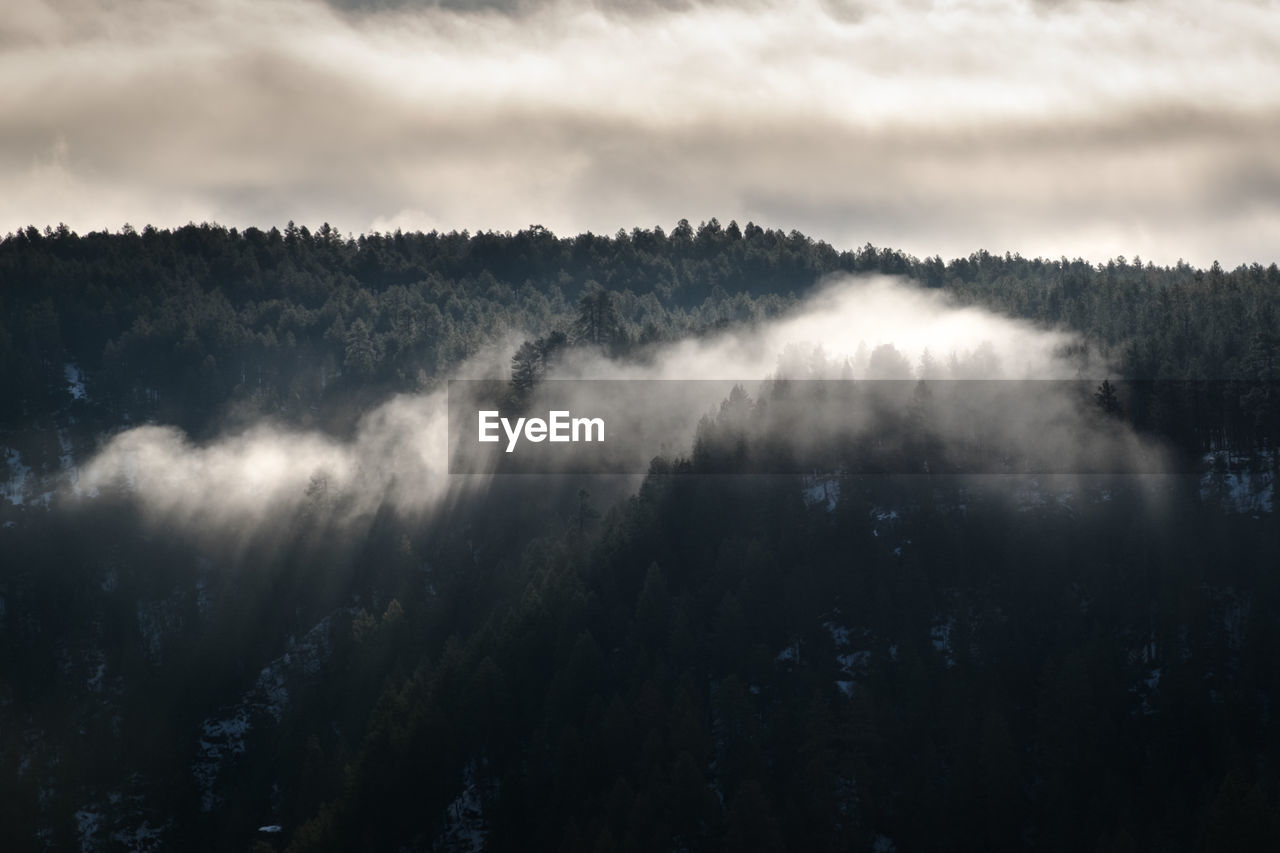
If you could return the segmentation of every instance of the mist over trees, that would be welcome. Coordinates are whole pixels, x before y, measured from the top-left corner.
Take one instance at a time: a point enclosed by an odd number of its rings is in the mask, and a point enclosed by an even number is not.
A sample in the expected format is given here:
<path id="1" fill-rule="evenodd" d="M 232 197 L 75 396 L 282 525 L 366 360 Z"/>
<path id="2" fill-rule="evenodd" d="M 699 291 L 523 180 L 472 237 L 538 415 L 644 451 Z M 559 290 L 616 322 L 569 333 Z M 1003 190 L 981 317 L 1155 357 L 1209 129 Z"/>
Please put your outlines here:
<path id="1" fill-rule="evenodd" d="M 425 518 L 379 506 L 356 532 L 330 523 L 347 497 L 318 473 L 298 506 L 230 534 L 155 523 L 123 488 L 73 502 L 0 503 L 0 847 L 289 850 L 1268 850 L 1280 844 L 1280 759 L 1274 709 L 1280 701 L 1280 531 L 1268 497 L 1240 506 L 1241 483 L 1275 476 L 1280 272 L 1275 265 L 1230 269 L 988 255 L 918 259 L 887 249 L 838 250 L 797 233 L 711 222 L 562 238 L 536 226 L 517 233 L 342 235 L 333 228 L 124 230 L 115 234 L 26 229 L 0 242 L 0 443 L 38 477 L 92 451 L 101 435 L 149 421 L 180 426 L 199 440 L 267 418 L 345 436 L 371 403 L 436 386 L 499 335 L 509 339 L 511 393 L 526 393 L 573 347 L 638 361 L 650 346 L 779 316 L 833 272 L 899 275 L 972 305 L 1074 331 L 1117 368 L 1081 405 L 1195 452 L 1232 451 L 1216 468 L 1154 487 L 1139 478 L 984 483 L 956 478 L 863 476 L 836 445 L 824 470 L 773 476 L 710 476 L 743 461 L 742 414 L 762 402 L 733 394 L 692 445 L 656 457 L 639 486 L 582 478 L 500 478 Z M 866 351 L 867 375 L 946 377 L 945 352 L 914 366 L 891 348 Z M 903 448 L 928 433 L 902 421 Z"/>

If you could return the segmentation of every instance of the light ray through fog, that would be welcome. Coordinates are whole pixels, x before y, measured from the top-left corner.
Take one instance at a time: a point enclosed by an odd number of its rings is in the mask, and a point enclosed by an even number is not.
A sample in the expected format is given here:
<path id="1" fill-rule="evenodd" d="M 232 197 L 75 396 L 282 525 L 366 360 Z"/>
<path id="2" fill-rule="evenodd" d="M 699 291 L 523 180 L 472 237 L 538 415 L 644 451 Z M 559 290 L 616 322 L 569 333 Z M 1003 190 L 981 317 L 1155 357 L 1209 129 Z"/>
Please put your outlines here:
<path id="1" fill-rule="evenodd" d="M 317 477 L 329 494 L 342 497 L 341 515 L 348 520 L 362 519 L 385 504 L 405 513 L 430 513 L 459 489 L 476 487 L 476 478 L 450 478 L 446 391 L 438 390 L 423 395 L 399 395 L 366 414 L 350 441 L 264 423 L 197 447 L 173 427 L 144 426 L 116 435 L 84 469 L 77 487 L 82 494 L 121 483 L 156 520 L 215 530 L 229 524 L 244 528 L 266 527 L 314 500 Z M 1074 377 L 1080 365 L 1061 356 L 1075 337 L 976 308 L 952 306 L 939 292 L 928 292 L 889 277 L 833 279 L 785 316 L 755 326 L 659 346 L 643 363 L 609 360 L 596 350 L 571 352 L 553 377 L 633 380 L 756 380 L 772 376 L 839 378 L 846 361 L 852 366 L 854 379 L 913 376 L 927 346 L 939 364 L 974 362 L 980 371 L 962 370 L 960 378 L 1061 379 Z M 693 396 L 640 433 L 638 458 L 648 459 L 666 449 L 688 453 L 699 418 L 716 408 L 722 399 Z M 459 367 L 455 378 L 507 378 L 513 342 Z M 884 345 L 896 348 L 906 373 L 878 377 L 867 351 Z M 1069 441 L 1079 412 L 1062 403 L 1055 428 Z M 1045 439 L 1041 428 L 1023 430 L 1029 444 Z M 587 399 L 583 410 L 603 405 L 599 399 Z"/>

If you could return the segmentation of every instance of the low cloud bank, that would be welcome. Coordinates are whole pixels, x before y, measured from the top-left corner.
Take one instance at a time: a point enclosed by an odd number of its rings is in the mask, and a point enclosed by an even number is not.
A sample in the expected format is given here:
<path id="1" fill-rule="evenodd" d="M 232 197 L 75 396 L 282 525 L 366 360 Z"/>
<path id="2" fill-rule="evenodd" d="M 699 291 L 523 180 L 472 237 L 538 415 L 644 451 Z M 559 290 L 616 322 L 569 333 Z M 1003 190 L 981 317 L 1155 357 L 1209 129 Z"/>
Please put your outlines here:
<path id="1" fill-rule="evenodd" d="M 384 505 L 406 514 L 429 514 L 485 478 L 450 476 L 446 389 L 396 397 L 365 414 L 350 441 L 267 423 L 198 446 L 172 427 L 146 425 L 115 435 L 81 472 L 79 492 L 124 487 L 160 522 L 204 527 L 259 526 L 304 509 L 318 507 L 344 522 L 364 518 Z M 594 349 L 570 349 L 549 375 L 562 379 L 763 381 L 771 378 L 880 379 L 1071 379 L 1091 369 L 1071 334 L 1042 329 L 977 308 L 953 306 L 941 292 L 925 291 L 890 278 L 833 280 L 785 316 L 749 327 L 660 346 L 635 358 L 611 359 Z M 728 383 L 710 383 L 710 394 L 689 392 L 641 430 L 630 433 L 630 451 L 645 459 L 660 453 L 689 454 L 700 419 L 719 412 Z M 1008 428 L 1018 441 L 1067 443 L 1088 433 L 1078 401 L 1063 398 L 1048 407 L 1043 399 L 1031 402 Z M 505 388 L 513 345 L 460 366 L 457 376 L 495 379 Z M 832 424 L 818 421 L 828 415 L 814 408 L 811 423 L 795 423 L 794 435 L 834 435 Z M 940 436 L 960 432 L 964 420 L 935 417 Z M 609 401 L 587 397 L 580 400 L 580 411 L 600 413 Z M 485 465 L 454 459 L 454 469 L 484 474 Z M 849 427 L 864 432 L 878 428 L 874 418 L 864 418 Z M 1128 434 L 1116 438 L 1125 446 L 1137 446 Z M 610 382 L 614 394 L 628 383 Z M 536 387 L 527 406 L 538 404 Z M 670 383 L 692 389 L 696 382 Z M 592 383 L 571 383 L 586 390 Z"/>

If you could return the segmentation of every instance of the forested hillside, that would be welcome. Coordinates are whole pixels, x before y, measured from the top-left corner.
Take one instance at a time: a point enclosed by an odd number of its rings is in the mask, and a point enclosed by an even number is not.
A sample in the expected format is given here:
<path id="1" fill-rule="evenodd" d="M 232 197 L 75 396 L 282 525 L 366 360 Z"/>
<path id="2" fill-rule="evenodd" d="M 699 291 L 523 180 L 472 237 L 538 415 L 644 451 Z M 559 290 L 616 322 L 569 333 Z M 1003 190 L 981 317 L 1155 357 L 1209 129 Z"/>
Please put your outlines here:
<path id="1" fill-rule="evenodd" d="M 661 228 L 563 238 L 536 227 L 514 234 L 476 233 L 367 235 L 350 240 L 329 227 L 238 231 L 214 226 L 77 235 L 65 229 L 13 233 L 0 242 L 0 353 L 6 366 L 3 417 L 9 425 L 44 416 L 65 404 L 65 366 L 72 362 L 100 391 L 100 406 L 135 419 L 158 417 L 195 428 L 232 401 L 295 418 L 334 395 L 416 389 L 475 351 L 495 328 L 540 335 L 571 322 L 583 291 L 596 284 L 611 292 L 620 323 L 615 333 L 631 344 L 670 339 L 775 313 L 830 273 L 871 272 L 899 275 L 1008 314 L 1074 329 L 1115 354 L 1121 374 L 1131 379 L 1276 379 L 1279 268 L 1254 265 L 1233 270 L 1156 267 L 1120 258 L 1100 264 L 975 253 L 966 259 L 916 259 L 888 249 L 839 250 L 799 234 L 712 221 L 694 228 L 684 220 L 667 234 Z"/>
<path id="2" fill-rule="evenodd" d="M 845 252 L 795 233 L 711 222 L 601 236 L 546 232 L 342 236 L 337 230 L 187 228 L 86 234 L 31 228 L 0 241 L 0 438 L 11 477 L 0 507 L 0 841 L 6 849 L 733 851 L 828 850 L 1242 850 L 1280 847 L 1280 526 L 1272 510 L 1280 355 L 1280 268 L 1159 267 L 1120 258 L 1100 264 L 977 254 L 944 262 L 871 247 Z M 380 503 L 353 523 L 322 477 L 291 508 L 255 525 L 156 516 L 122 484 L 88 496 L 57 480 L 87 462 L 107 436 L 138 423 L 177 425 L 199 443 L 264 420 L 345 438 L 369 408 L 395 394 L 432 390 L 498 341 L 511 345 L 513 391 L 536 385 L 556 354 L 578 347 L 639 364 L 655 346 L 780 317 L 835 272 L 898 275 L 955 301 L 1076 333 L 1112 380 L 1169 380 L 1119 399 L 1100 388 L 1087 417 L 1112 418 L 1198 454 L 1229 449 L 1232 457 L 1193 475 L 1080 479 L 862 475 L 838 445 L 823 470 L 774 476 L 726 475 L 716 462 L 745 452 L 732 418 L 772 401 L 736 399 L 702 427 L 696 445 L 657 456 L 640 484 L 573 477 L 495 479 L 427 513 Z"/>

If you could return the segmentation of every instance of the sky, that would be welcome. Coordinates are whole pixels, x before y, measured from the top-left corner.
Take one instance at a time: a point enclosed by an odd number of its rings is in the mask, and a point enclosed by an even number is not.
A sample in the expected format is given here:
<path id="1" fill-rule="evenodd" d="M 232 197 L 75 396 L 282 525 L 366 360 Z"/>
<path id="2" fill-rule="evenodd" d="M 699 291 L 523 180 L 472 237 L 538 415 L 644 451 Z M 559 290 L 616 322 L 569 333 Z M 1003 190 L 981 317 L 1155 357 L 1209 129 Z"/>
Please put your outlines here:
<path id="1" fill-rule="evenodd" d="M 395 230 L 517 230 L 537 223 L 564 235 L 708 220 L 799 230 L 845 249 L 869 243 L 947 259 L 982 249 L 1033 256 L 1235 265 L 1280 261 L 1280 0 L 737 0 L 331 0 L 31 0 L 0 12 L 0 232 L 64 222 L 79 231 L 210 221 L 237 227 L 330 223 L 345 233 Z"/>

